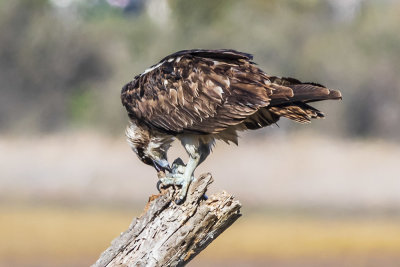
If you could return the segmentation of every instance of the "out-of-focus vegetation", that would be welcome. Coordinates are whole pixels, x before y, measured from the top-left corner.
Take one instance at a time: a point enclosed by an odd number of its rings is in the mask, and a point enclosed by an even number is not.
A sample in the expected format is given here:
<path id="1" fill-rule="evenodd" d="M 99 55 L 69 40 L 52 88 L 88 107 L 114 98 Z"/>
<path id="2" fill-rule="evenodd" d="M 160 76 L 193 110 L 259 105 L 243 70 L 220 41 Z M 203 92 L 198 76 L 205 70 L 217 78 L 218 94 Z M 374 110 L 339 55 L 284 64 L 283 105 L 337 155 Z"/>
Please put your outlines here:
<path id="1" fill-rule="evenodd" d="M 126 118 L 119 101 L 119 91 L 123 84 L 164 56 L 180 49 L 197 48 L 230 48 L 253 53 L 258 64 L 268 73 L 285 76 L 293 76 L 305 81 L 314 81 L 342 90 L 345 99 L 340 103 L 322 104 L 329 117 L 329 122 L 317 125 L 318 130 L 344 136 L 371 136 L 400 140 L 400 78 L 399 74 L 400 58 L 400 36 L 397 29 L 400 24 L 400 3 L 396 1 L 353 0 L 349 1 L 321 0 L 294 1 L 258 0 L 245 1 L 233 0 L 218 1 L 156 0 L 93 0 L 89 1 L 67 0 L 43 0 L 39 1 L 17 0 L 0 2 L 0 78 L 1 82 L 0 113 L 0 130 L 4 133 L 52 132 L 79 127 L 93 127 L 108 133 L 120 133 Z"/>

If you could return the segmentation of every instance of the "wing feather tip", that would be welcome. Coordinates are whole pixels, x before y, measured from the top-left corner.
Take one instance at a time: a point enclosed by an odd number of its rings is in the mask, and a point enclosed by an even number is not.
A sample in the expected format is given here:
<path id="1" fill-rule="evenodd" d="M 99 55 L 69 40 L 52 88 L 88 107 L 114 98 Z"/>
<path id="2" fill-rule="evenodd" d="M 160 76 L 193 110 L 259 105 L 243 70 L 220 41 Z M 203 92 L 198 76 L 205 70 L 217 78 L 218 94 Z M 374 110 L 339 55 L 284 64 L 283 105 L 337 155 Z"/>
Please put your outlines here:
<path id="1" fill-rule="evenodd" d="M 339 90 L 331 89 L 329 91 L 329 98 L 332 99 L 342 100 L 343 99 L 342 96 L 341 92 Z"/>

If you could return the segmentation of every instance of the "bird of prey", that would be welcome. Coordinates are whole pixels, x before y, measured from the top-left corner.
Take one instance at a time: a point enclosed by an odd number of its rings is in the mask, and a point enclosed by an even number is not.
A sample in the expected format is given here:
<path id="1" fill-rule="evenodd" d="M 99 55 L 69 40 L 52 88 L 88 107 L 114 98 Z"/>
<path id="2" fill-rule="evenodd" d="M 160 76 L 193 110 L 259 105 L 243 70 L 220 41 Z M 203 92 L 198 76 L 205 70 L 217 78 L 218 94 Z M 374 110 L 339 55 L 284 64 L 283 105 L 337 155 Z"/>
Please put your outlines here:
<path id="1" fill-rule="evenodd" d="M 179 51 L 166 57 L 140 74 L 122 88 L 121 100 L 128 113 L 130 121 L 126 134 L 132 149 L 142 162 L 154 167 L 159 174 L 163 174 L 159 181 L 164 185 L 178 185 L 183 186 L 176 200 L 178 204 L 184 201 L 196 167 L 205 160 L 217 140 L 238 144 L 238 131 L 259 129 L 275 123 L 282 117 L 301 123 L 309 123 L 311 119 L 323 118 L 324 114 L 308 104 L 312 102 L 331 99 L 341 99 L 340 91 L 329 89 L 322 85 L 310 82 L 301 82 L 296 79 L 268 75 L 253 62 L 251 54 L 228 49 L 212 50 L 196 49 Z M 167 152 L 174 139 L 179 139 L 190 157 L 185 166 L 181 160 L 175 161 L 171 168 L 167 159 Z"/>

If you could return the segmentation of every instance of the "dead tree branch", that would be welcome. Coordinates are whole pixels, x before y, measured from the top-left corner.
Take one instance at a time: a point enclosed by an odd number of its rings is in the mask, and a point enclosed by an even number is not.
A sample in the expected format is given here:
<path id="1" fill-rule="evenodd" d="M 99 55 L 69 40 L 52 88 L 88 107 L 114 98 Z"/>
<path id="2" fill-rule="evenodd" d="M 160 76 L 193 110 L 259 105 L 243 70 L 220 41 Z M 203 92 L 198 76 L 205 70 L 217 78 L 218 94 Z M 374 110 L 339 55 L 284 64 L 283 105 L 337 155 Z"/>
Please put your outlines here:
<path id="1" fill-rule="evenodd" d="M 189 262 L 241 216 L 240 211 L 241 204 L 225 191 L 211 196 L 208 200 L 204 200 L 204 195 L 208 187 L 213 181 L 211 174 L 203 174 L 190 186 L 186 201 L 181 205 L 177 205 L 174 201 L 177 191 L 172 187 L 163 190 L 161 194 L 150 197 L 143 213 L 139 218 L 134 219 L 129 228 L 113 241 L 110 247 L 104 252 L 93 266 L 97 267 L 112 266 L 183 266 Z"/>

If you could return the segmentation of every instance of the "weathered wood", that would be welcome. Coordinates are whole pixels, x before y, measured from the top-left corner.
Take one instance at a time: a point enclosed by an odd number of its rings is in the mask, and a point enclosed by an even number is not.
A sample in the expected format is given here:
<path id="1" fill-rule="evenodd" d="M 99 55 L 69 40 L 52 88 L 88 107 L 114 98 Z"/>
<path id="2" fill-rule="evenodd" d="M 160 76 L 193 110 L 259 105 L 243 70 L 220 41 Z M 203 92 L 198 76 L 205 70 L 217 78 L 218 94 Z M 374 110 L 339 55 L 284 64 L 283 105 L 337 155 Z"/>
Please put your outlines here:
<path id="1" fill-rule="evenodd" d="M 205 200 L 204 195 L 208 187 L 213 181 L 211 174 L 203 174 L 190 186 L 186 201 L 181 205 L 175 204 L 174 200 L 178 191 L 171 186 L 158 195 L 151 196 L 142 215 L 138 218 L 134 219 L 129 228 L 113 241 L 110 247 L 104 252 L 93 266 L 97 267 L 112 266 L 183 266 L 191 260 L 241 216 L 240 211 L 241 204 L 232 196 L 225 192 L 218 193 Z"/>

